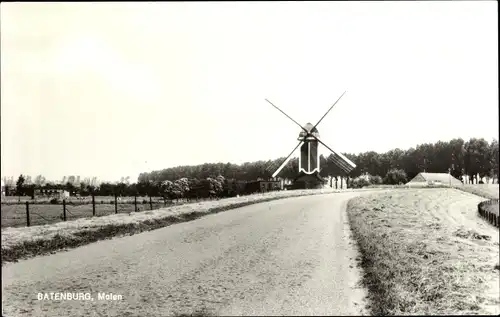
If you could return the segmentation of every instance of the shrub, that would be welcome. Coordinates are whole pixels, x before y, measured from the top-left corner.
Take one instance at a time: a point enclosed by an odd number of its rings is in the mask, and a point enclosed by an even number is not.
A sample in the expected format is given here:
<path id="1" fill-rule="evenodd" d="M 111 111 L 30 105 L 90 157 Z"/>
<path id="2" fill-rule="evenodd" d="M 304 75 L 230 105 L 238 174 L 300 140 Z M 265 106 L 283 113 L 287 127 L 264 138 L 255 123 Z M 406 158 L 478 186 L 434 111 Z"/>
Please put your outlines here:
<path id="1" fill-rule="evenodd" d="M 360 188 L 371 185 L 370 184 L 370 181 L 365 177 L 363 175 L 352 180 L 351 184 L 350 182 L 350 187 L 355 188 Z"/>
<path id="2" fill-rule="evenodd" d="M 52 198 L 50 201 L 51 204 L 60 204 L 60 200 L 57 198 Z"/>
<path id="3" fill-rule="evenodd" d="M 407 176 L 405 171 L 401 169 L 392 169 L 387 172 L 387 173 L 383 181 L 385 185 L 386 184 L 393 185 L 403 184 L 407 182 Z"/>
<path id="4" fill-rule="evenodd" d="M 370 184 L 375 185 L 379 185 L 383 183 L 382 177 L 381 177 L 377 175 L 373 176 L 370 176 L 369 179 Z"/>

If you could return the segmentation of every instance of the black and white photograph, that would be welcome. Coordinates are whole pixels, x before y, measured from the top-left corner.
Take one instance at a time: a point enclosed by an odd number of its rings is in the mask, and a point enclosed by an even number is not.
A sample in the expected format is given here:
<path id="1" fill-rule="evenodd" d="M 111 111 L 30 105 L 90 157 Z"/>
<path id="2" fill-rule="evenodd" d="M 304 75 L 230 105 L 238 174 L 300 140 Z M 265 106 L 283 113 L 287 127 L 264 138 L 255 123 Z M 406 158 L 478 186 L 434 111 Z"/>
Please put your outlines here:
<path id="1" fill-rule="evenodd" d="M 108 316 L 113 317 L 200 316 L 331 316 L 500 315 L 499 118 L 498 1 L 198 1 L 151 2 L 6 2 L 0 3 L 1 217 L 2 317 L 31 317 Z"/>

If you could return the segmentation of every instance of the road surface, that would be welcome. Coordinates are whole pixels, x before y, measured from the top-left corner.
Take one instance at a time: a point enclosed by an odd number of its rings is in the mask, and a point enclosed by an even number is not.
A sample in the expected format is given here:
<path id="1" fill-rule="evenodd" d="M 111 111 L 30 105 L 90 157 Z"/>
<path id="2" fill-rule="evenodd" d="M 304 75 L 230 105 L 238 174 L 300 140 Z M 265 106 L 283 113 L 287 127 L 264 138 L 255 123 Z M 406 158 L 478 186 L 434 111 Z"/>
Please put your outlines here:
<path id="1" fill-rule="evenodd" d="M 347 200 L 360 194 L 358 192 L 293 198 L 257 204 L 204 217 L 199 219 L 136 235 L 99 242 L 68 251 L 7 264 L 2 268 L 3 316 L 160 316 L 190 314 L 202 311 L 209 315 L 355 315 L 366 314 L 364 300 L 365 290 L 358 286 L 360 275 L 356 262 L 357 252 L 350 239 L 345 210 Z M 51 297 L 50 292 L 88 293 L 93 300 L 38 300 L 38 293 Z M 110 298 L 100 301 L 98 293 L 114 294 L 116 301 Z"/>

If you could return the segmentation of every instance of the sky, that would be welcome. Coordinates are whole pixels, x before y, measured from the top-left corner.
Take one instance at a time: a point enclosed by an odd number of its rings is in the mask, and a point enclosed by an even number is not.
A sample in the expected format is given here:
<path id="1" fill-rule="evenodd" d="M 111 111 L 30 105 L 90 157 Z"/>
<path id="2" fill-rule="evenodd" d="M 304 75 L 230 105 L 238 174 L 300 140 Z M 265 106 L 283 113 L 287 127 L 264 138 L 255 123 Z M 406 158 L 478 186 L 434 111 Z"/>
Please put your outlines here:
<path id="1" fill-rule="evenodd" d="M 497 1 L 419 2 L 353 2 L 239 2 L 47 3 L 1 3 L 1 176 L 44 175 L 47 179 L 60 180 L 65 175 L 96 176 L 102 180 L 115 181 L 126 175 L 135 180 L 139 173 L 176 166 L 218 162 L 240 163 L 286 156 L 296 146 L 300 128 L 264 100 L 269 100 L 301 124 L 316 123 L 343 92 L 348 91 L 318 127 L 322 141 L 336 151 L 354 153 L 414 147 L 418 144 L 456 138 L 482 137 L 489 141 L 498 138 L 498 39 Z M 321 154 L 330 153 L 321 146 Z"/>

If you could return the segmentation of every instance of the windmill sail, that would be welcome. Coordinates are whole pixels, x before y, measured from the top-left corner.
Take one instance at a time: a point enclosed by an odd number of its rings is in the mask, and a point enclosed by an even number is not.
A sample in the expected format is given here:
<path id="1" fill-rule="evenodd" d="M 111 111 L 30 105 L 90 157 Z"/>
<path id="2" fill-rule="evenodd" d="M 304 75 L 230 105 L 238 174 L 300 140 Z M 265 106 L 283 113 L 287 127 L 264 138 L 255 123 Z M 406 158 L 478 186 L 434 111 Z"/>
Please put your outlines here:
<path id="1" fill-rule="evenodd" d="M 355 169 L 356 165 L 351 161 L 341 154 L 332 151 L 332 155 L 330 157 L 331 160 L 343 171 L 347 174 L 348 174 L 353 170 Z"/>

